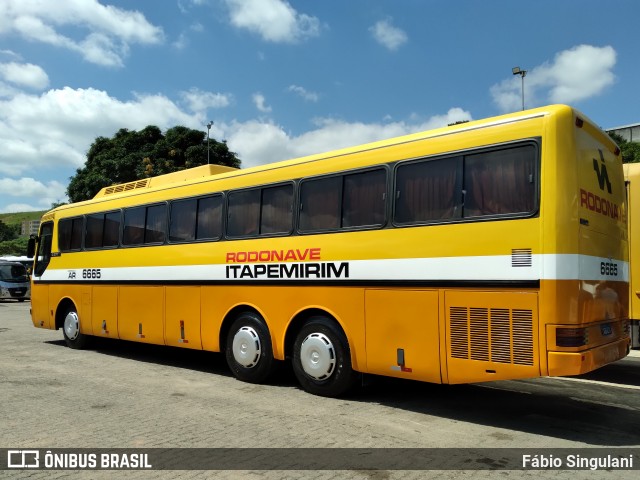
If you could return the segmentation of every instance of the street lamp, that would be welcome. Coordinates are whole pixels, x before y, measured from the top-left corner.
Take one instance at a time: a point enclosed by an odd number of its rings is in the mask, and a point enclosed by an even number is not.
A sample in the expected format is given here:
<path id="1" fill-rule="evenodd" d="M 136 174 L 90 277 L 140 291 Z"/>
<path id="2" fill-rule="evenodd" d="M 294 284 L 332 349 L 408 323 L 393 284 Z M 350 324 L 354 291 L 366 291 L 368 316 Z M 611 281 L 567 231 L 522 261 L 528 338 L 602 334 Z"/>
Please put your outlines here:
<path id="1" fill-rule="evenodd" d="M 522 93 L 522 110 L 526 109 L 525 108 L 524 97 L 524 78 L 526 75 L 527 71 L 525 70 L 521 70 L 520 67 L 514 67 L 512 70 L 513 75 L 521 75 L 522 85 L 521 89 Z"/>
<path id="2" fill-rule="evenodd" d="M 214 122 L 212 121 L 211 121 L 206 125 L 207 127 L 207 164 L 211 163 L 210 162 L 210 152 L 209 147 L 210 129 Z"/>

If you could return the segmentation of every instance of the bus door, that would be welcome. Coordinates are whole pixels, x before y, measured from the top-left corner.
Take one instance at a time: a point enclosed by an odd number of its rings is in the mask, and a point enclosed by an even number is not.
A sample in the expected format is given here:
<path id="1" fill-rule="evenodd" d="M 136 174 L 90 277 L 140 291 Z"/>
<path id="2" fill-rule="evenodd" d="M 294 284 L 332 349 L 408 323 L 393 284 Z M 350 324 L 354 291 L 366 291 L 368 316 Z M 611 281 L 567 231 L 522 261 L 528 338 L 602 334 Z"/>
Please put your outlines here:
<path id="1" fill-rule="evenodd" d="M 39 281 L 48 267 L 51 257 L 51 253 L 53 233 L 53 222 L 47 222 L 42 224 L 40 231 L 40 235 L 37 244 L 33 272 L 31 279 L 32 315 L 32 321 L 35 326 L 43 328 L 55 328 L 54 320 L 49 308 L 49 289 L 48 285 L 40 283 Z"/>

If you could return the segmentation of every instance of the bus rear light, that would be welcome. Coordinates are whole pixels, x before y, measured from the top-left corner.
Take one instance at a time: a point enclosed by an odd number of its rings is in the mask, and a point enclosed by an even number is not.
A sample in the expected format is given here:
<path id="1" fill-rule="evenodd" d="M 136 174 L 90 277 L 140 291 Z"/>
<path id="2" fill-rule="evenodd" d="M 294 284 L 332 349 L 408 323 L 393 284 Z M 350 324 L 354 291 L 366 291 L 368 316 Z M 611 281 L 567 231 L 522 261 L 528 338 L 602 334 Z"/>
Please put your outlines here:
<path id="1" fill-rule="evenodd" d="M 556 328 L 556 345 L 559 347 L 579 347 L 588 344 L 587 328 Z"/>
<path id="2" fill-rule="evenodd" d="M 622 331 L 624 336 L 626 336 L 630 335 L 630 321 L 628 320 L 623 320 L 622 323 Z"/>

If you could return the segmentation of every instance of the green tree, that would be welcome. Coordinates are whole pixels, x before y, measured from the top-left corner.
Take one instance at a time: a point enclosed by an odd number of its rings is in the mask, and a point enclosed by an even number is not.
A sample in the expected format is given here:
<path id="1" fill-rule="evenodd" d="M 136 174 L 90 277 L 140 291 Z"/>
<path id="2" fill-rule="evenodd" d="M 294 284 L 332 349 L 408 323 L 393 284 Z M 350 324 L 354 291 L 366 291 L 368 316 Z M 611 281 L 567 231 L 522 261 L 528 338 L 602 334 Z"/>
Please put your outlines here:
<path id="1" fill-rule="evenodd" d="M 0 256 L 26 256 L 27 250 L 28 237 L 20 237 L 12 240 L 0 242 Z"/>
<path id="2" fill-rule="evenodd" d="M 620 135 L 610 131 L 609 136 L 617 143 L 621 150 L 623 161 L 623 163 L 633 163 L 640 162 L 640 143 L 636 142 L 630 142 L 625 139 Z"/>
<path id="3" fill-rule="evenodd" d="M 0 220 L 0 242 L 10 241 L 15 239 L 19 236 L 20 232 L 20 225 L 15 224 L 13 225 L 6 224 Z"/>
<path id="4" fill-rule="evenodd" d="M 72 203 L 93 198 L 98 191 L 104 187 L 124 183 L 207 164 L 207 146 L 206 133 L 181 126 L 172 127 L 163 135 L 158 127 L 150 125 L 140 131 L 120 130 L 112 138 L 98 137 L 91 146 L 87 154 L 87 159 L 84 167 L 77 169 L 76 175 L 70 178 L 67 194 Z M 234 152 L 230 152 L 226 143 L 209 139 L 209 158 L 211 163 L 239 168 L 241 163 Z"/>

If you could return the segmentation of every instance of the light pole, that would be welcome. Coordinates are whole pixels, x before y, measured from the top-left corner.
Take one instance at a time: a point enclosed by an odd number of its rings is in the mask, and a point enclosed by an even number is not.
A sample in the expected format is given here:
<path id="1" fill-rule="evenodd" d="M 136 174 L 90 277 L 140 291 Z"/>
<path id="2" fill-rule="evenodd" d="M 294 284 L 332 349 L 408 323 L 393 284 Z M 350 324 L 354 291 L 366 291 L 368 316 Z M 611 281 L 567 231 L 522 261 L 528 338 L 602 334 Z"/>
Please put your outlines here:
<path id="1" fill-rule="evenodd" d="M 527 71 L 525 70 L 521 70 L 520 67 L 514 67 L 512 70 L 513 75 L 521 75 L 522 85 L 521 89 L 522 93 L 522 110 L 526 109 L 525 108 L 524 93 L 524 78 L 526 75 Z"/>
<path id="2" fill-rule="evenodd" d="M 209 143 L 210 133 L 210 129 L 214 122 L 212 121 L 211 121 L 206 125 L 207 127 L 207 164 L 211 163 L 210 162 L 210 154 Z"/>

